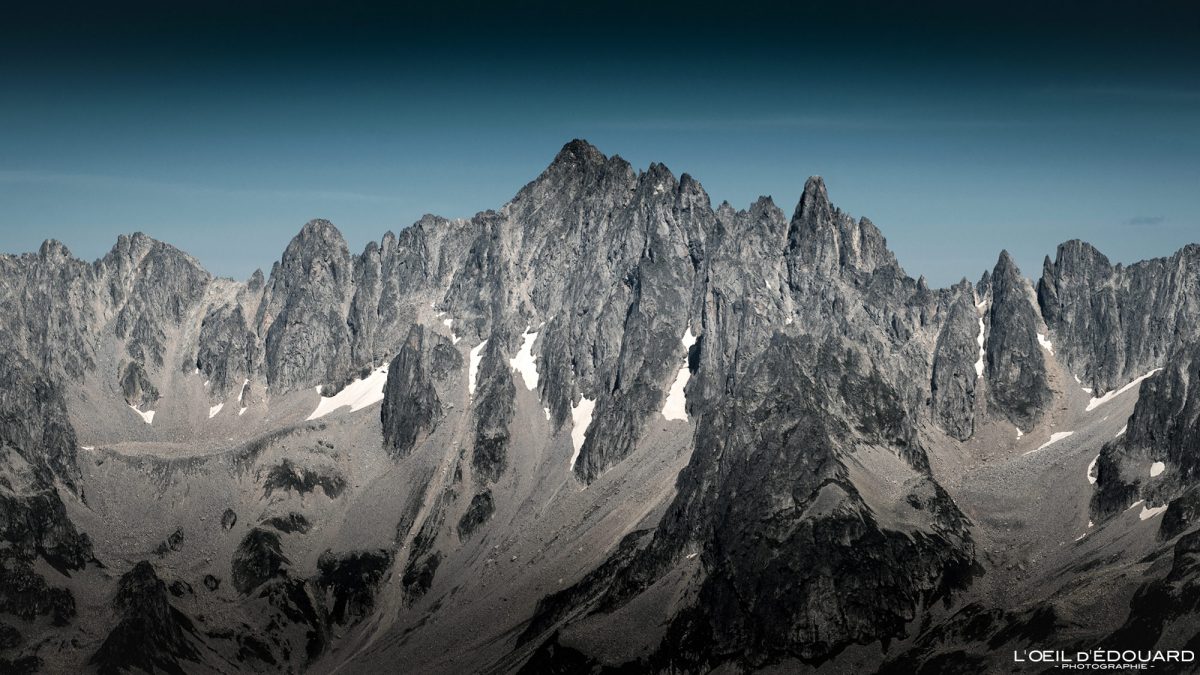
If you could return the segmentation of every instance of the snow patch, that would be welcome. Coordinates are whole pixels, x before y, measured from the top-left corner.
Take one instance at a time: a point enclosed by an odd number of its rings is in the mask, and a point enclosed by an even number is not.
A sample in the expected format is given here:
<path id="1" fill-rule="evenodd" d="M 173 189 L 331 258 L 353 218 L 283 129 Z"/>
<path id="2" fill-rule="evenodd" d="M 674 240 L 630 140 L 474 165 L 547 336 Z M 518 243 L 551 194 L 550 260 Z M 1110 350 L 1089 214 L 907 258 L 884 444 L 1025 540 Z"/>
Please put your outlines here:
<path id="1" fill-rule="evenodd" d="M 350 411 L 354 412 L 379 402 L 384 398 L 384 389 L 387 379 L 388 365 L 386 364 L 371 372 L 367 377 L 354 381 L 331 397 L 323 397 L 314 411 L 307 417 L 306 421 L 315 420 L 343 407 L 350 407 Z"/>
<path id="2" fill-rule="evenodd" d="M 1037 335 L 1037 339 L 1039 343 L 1049 354 L 1053 355 L 1054 353 L 1053 347 L 1051 342 L 1044 334 L 1038 333 Z"/>
<path id="3" fill-rule="evenodd" d="M 210 420 L 219 413 L 223 407 L 224 403 L 223 402 L 211 407 L 210 408 L 208 416 Z"/>
<path id="4" fill-rule="evenodd" d="M 1131 510 L 1140 505 L 1143 503 L 1143 500 L 1138 500 L 1125 509 L 1128 510 L 1126 511 Z"/>
<path id="5" fill-rule="evenodd" d="M 1019 439 L 1023 437 L 1023 432 L 1018 426 L 1016 429 L 1017 434 L 1015 438 Z"/>
<path id="6" fill-rule="evenodd" d="M 1034 450 L 1023 454 L 1030 454 L 1039 450 L 1041 450 L 1061 440 L 1073 435 L 1074 431 L 1068 431 L 1064 432 L 1056 432 L 1052 433 L 1050 439 Z"/>
<path id="7" fill-rule="evenodd" d="M 238 412 L 238 416 L 242 416 L 248 409 L 248 407 L 241 407 Z"/>
<path id="8" fill-rule="evenodd" d="M 94 446 L 82 445 L 84 446 L 80 446 L 80 448 L 86 451 L 91 451 L 95 449 L 95 447 Z"/>
<path id="9" fill-rule="evenodd" d="M 1127 430 L 1127 425 L 1121 428 L 1116 434 L 1113 438 L 1118 438 L 1125 434 Z"/>
<path id="10" fill-rule="evenodd" d="M 1150 477 L 1156 477 L 1163 473 L 1165 469 L 1165 465 L 1162 461 L 1157 461 L 1152 464 L 1149 473 Z"/>
<path id="11" fill-rule="evenodd" d="M 1088 467 L 1086 476 L 1089 484 L 1095 484 L 1098 479 L 1098 475 L 1096 468 L 1100 456 L 1098 453 L 1095 458 L 1090 463 Z"/>
<path id="12" fill-rule="evenodd" d="M 594 400 L 582 396 L 580 402 L 572 408 L 572 417 L 573 427 L 571 433 L 571 438 L 574 451 L 570 461 L 570 468 L 572 472 L 585 440 L 587 430 L 591 422 L 595 404 Z"/>
<path id="13" fill-rule="evenodd" d="M 538 335 L 538 332 L 526 332 L 523 336 L 522 345 L 515 358 L 510 360 L 510 367 L 520 373 L 527 388 L 532 391 L 537 389 L 539 380 L 536 364 L 536 359 L 532 351 L 533 345 Z"/>
<path id="14" fill-rule="evenodd" d="M 697 337 L 692 334 L 689 325 L 681 341 L 684 348 L 684 362 L 669 390 L 668 396 L 661 412 L 665 419 L 687 421 L 685 388 L 690 379 L 690 371 L 688 363 L 688 354 Z"/>
<path id="15" fill-rule="evenodd" d="M 1162 368 L 1157 368 L 1134 380 L 1118 390 L 1111 391 L 1098 398 L 1094 397 L 1089 401 L 1085 411 L 1090 411 L 1110 401 L 1120 395 L 1139 385 L 1142 381 L 1158 372 Z"/>
<path id="16" fill-rule="evenodd" d="M 1152 507 L 1143 506 L 1142 510 L 1139 514 L 1139 520 L 1145 521 L 1164 512 L 1168 508 L 1167 504 L 1162 506 Z"/>
<path id="17" fill-rule="evenodd" d="M 981 315 L 978 320 L 979 326 L 979 332 L 976 340 L 979 347 L 979 358 L 975 364 L 975 368 L 978 378 L 982 378 L 984 374 L 985 364 L 985 352 L 984 348 L 985 338 L 985 329 L 984 320 Z"/>
<path id="18" fill-rule="evenodd" d="M 244 379 L 243 385 L 239 388 L 238 399 L 237 399 L 239 404 L 243 402 L 243 398 L 245 391 L 246 386 L 249 384 L 249 378 Z"/>
<path id="19" fill-rule="evenodd" d="M 130 405 L 130 409 L 132 410 L 140 416 L 147 425 L 152 424 L 153 419 L 155 415 L 155 411 L 152 410 L 144 412 L 138 409 L 137 407 Z"/>
<path id="20" fill-rule="evenodd" d="M 461 338 L 454 332 L 453 327 L 454 320 L 452 317 L 443 320 L 442 323 L 449 329 L 451 334 L 452 344 L 457 344 Z"/>
<path id="21" fill-rule="evenodd" d="M 469 355 L 470 356 L 468 382 L 469 394 L 473 396 L 476 389 L 479 369 L 483 356 L 483 351 L 488 341 L 484 340 L 478 345 L 471 349 Z"/>

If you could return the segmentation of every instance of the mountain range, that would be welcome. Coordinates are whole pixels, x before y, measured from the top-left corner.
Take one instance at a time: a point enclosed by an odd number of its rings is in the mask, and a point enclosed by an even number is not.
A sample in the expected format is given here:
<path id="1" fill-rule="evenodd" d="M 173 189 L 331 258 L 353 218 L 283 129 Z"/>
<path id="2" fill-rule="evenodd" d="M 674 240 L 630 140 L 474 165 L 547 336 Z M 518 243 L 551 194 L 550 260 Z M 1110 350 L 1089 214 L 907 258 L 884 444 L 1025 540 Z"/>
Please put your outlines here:
<path id="1" fill-rule="evenodd" d="M 104 258 L 86 263 L 51 239 L 36 253 L 0 256 L 0 667 L 21 672 L 792 673 L 1011 673 L 1022 650 L 1200 650 L 1200 245 L 1124 267 L 1079 240 L 1062 243 L 1032 282 L 1005 251 L 979 279 L 936 290 L 904 273 L 876 225 L 835 208 L 820 177 L 809 178 L 791 215 L 764 196 L 744 210 L 713 202 L 696 179 L 654 163 L 643 172 L 576 139 L 506 205 L 463 220 L 429 216 L 355 254 L 327 220 L 306 223 L 271 269 L 242 282 L 211 276 L 191 255 L 139 233 L 122 237 Z"/>

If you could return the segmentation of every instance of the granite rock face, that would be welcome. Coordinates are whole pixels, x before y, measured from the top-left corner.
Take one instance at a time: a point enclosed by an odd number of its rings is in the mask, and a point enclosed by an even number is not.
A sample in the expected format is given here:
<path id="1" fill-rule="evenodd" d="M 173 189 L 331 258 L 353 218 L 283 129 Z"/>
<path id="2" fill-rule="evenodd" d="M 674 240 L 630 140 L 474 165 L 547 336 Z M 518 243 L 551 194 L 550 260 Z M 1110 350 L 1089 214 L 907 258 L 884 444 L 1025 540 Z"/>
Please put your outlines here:
<path id="1" fill-rule="evenodd" d="M 1045 358 L 1038 339 L 1038 316 L 1028 291 L 1028 283 L 1021 275 L 1008 253 L 1003 251 L 990 277 L 989 331 L 985 342 L 986 362 L 985 372 L 988 381 L 991 406 L 1024 432 L 1029 432 L 1041 417 L 1052 395 L 1048 382 Z"/>
<path id="2" fill-rule="evenodd" d="M 345 241 L 329 221 L 316 220 L 307 224 L 288 246 L 280 262 L 272 269 L 257 316 L 260 333 L 265 335 L 265 367 L 268 381 L 285 390 L 325 384 L 337 379 L 350 367 L 350 330 L 344 318 L 352 298 L 353 265 Z"/>
<path id="3" fill-rule="evenodd" d="M 445 376 L 444 363 L 439 362 L 436 370 L 432 362 L 438 359 L 433 353 L 449 342 L 437 334 L 429 334 L 430 347 L 426 342 L 426 332 L 418 325 L 412 328 L 404 345 L 390 364 L 381 412 L 384 443 L 400 457 L 409 454 L 421 435 L 430 433 L 442 414 L 441 404 L 432 380 L 431 370 Z"/>
<path id="4" fill-rule="evenodd" d="M 242 306 L 224 305 L 209 311 L 202 321 L 195 362 L 195 366 L 210 384 L 210 390 L 216 400 L 223 400 L 234 394 L 243 394 L 242 390 L 255 374 L 255 369 L 261 357 L 261 345 L 257 335 L 250 326 Z"/>
<path id="5" fill-rule="evenodd" d="M 1137 403 L 1122 436 L 1104 445 L 1097 461 L 1097 482 L 1092 499 L 1092 511 L 1098 517 L 1109 517 L 1124 510 L 1139 499 L 1152 506 L 1170 505 L 1162 524 L 1163 534 L 1178 535 L 1194 521 L 1196 495 L 1200 493 L 1200 342 L 1178 347 L 1165 362 L 1166 366 L 1140 383 Z M 1158 463 L 1160 473 L 1148 475 L 1146 466 Z"/>
<path id="6" fill-rule="evenodd" d="M 1091 245 L 1077 239 L 1059 245 L 1055 260 L 1046 259 L 1038 286 L 1038 295 L 1043 317 L 1056 343 L 1062 345 L 1060 357 L 1072 372 L 1099 395 L 1115 389 L 1161 365 L 1180 339 L 1194 338 L 1200 330 L 1200 245 L 1188 245 L 1169 257 L 1142 261 L 1129 266 L 1115 265 Z"/>
<path id="7" fill-rule="evenodd" d="M 984 323 L 976 308 L 970 285 L 965 285 L 951 305 L 936 344 L 933 360 L 933 372 L 930 386 L 933 420 L 949 434 L 960 441 L 969 439 L 974 433 L 976 398 L 980 390 L 981 366 L 985 366 L 980 341 L 984 334 Z"/>

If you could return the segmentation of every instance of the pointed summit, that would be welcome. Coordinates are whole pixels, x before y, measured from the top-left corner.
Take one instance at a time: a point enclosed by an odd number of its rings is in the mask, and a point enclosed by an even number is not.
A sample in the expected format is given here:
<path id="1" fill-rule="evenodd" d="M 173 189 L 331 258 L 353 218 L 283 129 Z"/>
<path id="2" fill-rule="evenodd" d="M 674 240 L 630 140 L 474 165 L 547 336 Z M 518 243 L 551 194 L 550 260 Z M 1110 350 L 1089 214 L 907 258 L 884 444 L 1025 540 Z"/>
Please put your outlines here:
<path id="1" fill-rule="evenodd" d="M 298 234 L 293 239 L 293 243 L 298 240 L 303 241 L 325 241 L 331 243 L 341 242 L 344 246 L 344 239 L 337 227 L 327 220 L 318 218 L 309 221 L 303 226 Z"/>
<path id="2" fill-rule="evenodd" d="M 805 183 L 803 193 L 795 211 L 794 219 L 809 221 L 816 219 L 828 218 L 833 213 L 833 208 L 829 199 L 825 184 L 821 176 L 811 176 Z"/>
<path id="3" fill-rule="evenodd" d="M 999 254 L 997 263 L 994 269 L 994 276 L 998 276 L 1002 271 L 1006 274 L 1010 273 L 1010 270 L 1015 271 L 1019 274 L 1019 270 L 1007 249 L 1003 249 Z"/>
<path id="4" fill-rule="evenodd" d="M 39 250 L 39 257 L 44 260 L 55 262 L 59 262 L 71 258 L 71 254 L 68 248 L 61 242 L 55 239 L 48 239 L 44 241 Z"/>
<path id="5" fill-rule="evenodd" d="M 602 165 L 609 159 L 594 146 L 585 140 L 579 139 L 574 139 L 564 145 L 552 162 L 550 168 L 559 167 L 578 167 L 592 165 Z"/>
<path id="6" fill-rule="evenodd" d="M 1024 432 L 1029 432 L 1041 418 L 1052 396 L 1047 379 L 1045 357 L 1038 332 L 1038 315 L 1028 292 L 1028 285 L 1008 251 L 1003 250 L 990 277 L 991 299 L 989 327 L 985 347 L 991 408 L 1001 414 Z"/>

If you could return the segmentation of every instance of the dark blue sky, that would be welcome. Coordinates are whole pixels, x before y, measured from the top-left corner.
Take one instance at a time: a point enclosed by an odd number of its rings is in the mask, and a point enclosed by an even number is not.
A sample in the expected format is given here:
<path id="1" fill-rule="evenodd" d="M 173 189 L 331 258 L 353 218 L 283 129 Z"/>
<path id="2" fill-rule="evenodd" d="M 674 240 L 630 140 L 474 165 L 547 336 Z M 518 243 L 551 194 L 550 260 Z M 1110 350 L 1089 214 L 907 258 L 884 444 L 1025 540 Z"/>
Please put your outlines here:
<path id="1" fill-rule="evenodd" d="M 212 272 L 242 278 L 271 264 L 306 219 L 325 216 L 340 227 L 355 250 L 429 212 L 455 217 L 499 206 L 544 168 L 563 143 L 578 136 L 643 168 L 654 160 L 699 178 L 713 199 L 743 207 L 767 193 L 790 213 L 807 175 L 823 174 L 835 204 L 880 226 L 908 272 L 940 285 L 979 275 L 1006 246 L 1031 277 L 1060 240 L 1083 237 L 1120 262 L 1167 254 L 1200 237 L 1200 11 L 1181 3 L 924 3 L 919 11 L 879 2 L 797 3 L 609 3 L 600 8 L 542 2 L 509 4 L 462 2 L 380 11 L 365 3 L 245 2 L 48 4 L 12 10 L 0 32 L 0 252 L 33 251 L 45 237 L 59 238 L 85 259 L 101 256 L 122 232 L 143 231 L 195 254 Z"/>

